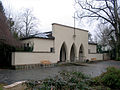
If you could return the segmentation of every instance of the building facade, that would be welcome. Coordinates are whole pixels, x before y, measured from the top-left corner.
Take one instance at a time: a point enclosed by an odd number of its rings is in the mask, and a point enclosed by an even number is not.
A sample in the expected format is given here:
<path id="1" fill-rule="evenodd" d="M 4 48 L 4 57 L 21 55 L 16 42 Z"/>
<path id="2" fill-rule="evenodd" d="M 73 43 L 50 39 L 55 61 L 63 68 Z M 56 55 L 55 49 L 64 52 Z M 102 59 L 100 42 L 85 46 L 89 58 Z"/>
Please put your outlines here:
<path id="1" fill-rule="evenodd" d="M 52 63 L 63 62 L 83 62 L 88 59 L 91 60 L 94 58 L 94 60 L 103 60 L 103 55 L 101 54 L 97 54 L 96 51 L 96 44 L 94 44 L 88 43 L 88 31 L 72 27 L 59 24 L 53 23 L 52 26 L 52 31 L 50 32 L 40 33 L 27 38 L 24 38 L 20 41 L 25 44 L 23 45 L 33 46 L 33 51 L 31 52 L 14 52 L 12 55 L 12 64 L 13 66 L 20 65 L 36 64 L 40 64 L 42 61 L 46 60 Z"/>

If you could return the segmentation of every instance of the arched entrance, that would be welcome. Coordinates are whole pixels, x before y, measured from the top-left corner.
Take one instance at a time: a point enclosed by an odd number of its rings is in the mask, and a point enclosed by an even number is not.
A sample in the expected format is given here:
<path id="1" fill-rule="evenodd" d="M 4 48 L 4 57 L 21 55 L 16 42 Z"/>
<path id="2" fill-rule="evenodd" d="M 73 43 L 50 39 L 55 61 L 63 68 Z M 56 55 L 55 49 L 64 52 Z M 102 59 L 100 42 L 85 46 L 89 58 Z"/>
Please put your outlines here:
<path id="1" fill-rule="evenodd" d="M 84 59 L 84 50 L 83 45 L 81 45 L 79 51 L 79 60 L 82 62 Z"/>
<path id="2" fill-rule="evenodd" d="M 60 62 L 65 62 L 66 60 L 66 45 L 67 44 L 63 43 L 60 50 Z"/>
<path id="3" fill-rule="evenodd" d="M 73 62 L 75 61 L 75 45 L 73 44 L 71 48 L 70 55 L 70 61 Z"/>

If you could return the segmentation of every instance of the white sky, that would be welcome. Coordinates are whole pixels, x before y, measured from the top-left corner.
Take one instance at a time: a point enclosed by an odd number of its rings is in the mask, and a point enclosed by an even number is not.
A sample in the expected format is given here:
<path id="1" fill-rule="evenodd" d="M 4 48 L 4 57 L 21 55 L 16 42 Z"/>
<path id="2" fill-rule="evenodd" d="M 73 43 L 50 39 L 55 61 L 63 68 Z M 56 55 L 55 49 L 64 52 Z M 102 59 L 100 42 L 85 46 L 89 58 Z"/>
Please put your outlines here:
<path id="1" fill-rule="evenodd" d="M 28 8 L 33 9 L 34 16 L 38 18 L 40 22 L 40 24 L 39 28 L 40 32 L 51 31 L 52 29 L 51 24 L 53 23 L 57 23 L 66 25 L 70 26 L 74 26 L 74 21 L 73 17 L 75 9 L 74 8 L 74 0 L 2 0 L 3 4 L 5 8 L 11 7 L 13 11 L 17 13 L 20 9 L 24 8 Z M 76 27 L 83 29 L 88 30 L 92 33 L 95 28 L 95 24 L 91 25 L 93 26 L 88 25 L 88 22 L 84 20 L 80 23 L 81 25 L 79 26 L 77 25 L 78 21 L 76 21 Z"/>

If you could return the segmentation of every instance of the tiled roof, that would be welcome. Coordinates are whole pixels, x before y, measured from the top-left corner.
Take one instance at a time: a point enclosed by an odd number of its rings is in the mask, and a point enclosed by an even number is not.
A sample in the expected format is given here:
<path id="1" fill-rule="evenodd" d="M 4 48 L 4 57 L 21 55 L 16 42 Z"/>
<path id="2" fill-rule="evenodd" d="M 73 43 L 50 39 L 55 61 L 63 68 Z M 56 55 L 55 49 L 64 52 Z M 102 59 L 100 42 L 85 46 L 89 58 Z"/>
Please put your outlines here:
<path id="1" fill-rule="evenodd" d="M 25 38 L 21 38 L 21 40 L 29 39 L 34 38 L 46 39 L 50 39 L 53 40 L 54 38 L 52 35 L 52 31 L 48 32 L 46 32 L 35 34 Z"/>

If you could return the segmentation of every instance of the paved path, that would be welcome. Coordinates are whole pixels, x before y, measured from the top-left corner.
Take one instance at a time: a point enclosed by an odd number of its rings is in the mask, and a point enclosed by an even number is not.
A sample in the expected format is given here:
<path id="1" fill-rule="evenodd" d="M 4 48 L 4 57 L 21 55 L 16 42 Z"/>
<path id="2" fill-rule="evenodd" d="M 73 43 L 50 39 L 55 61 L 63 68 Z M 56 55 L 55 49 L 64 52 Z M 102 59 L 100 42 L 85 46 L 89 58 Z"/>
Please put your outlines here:
<path id="1" fill-rule="evenodd" d="M 72 71 L 79 71 L 84 73 L 90 76 L 94 77 L 101 74 L 101 73 L 106 71 L 106 67 L 113 66 L 118 67 L 116 68 L 120 68 L 120 61 L 116 61 L 108 60 L 110 61 L 95 62 L 97 63 L 88 64 L 85 66 L 63 66 L 51 68 L 36 69 L 32 70 L 10 70 L 0 69 L 0 83 L 4 83 L 9 84 L 13 83 L 17 81 L 30 80 L 30 79 L 34 80 L 38 80 L 46 78 L 50 76 L 53 77 L 56 75 L 58 75 L 58 71 L 59 72 L 63 70 Z"/>

